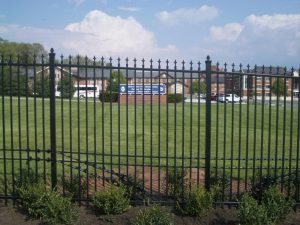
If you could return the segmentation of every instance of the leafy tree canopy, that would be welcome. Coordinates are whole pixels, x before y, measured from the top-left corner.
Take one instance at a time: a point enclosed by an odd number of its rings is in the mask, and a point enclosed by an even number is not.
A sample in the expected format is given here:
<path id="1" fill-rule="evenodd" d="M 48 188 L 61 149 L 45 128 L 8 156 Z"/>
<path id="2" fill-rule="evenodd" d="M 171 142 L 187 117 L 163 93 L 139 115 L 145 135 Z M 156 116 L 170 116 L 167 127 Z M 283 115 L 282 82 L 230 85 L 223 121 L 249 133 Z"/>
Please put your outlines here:
<path id="1" fill-rule="evenodd" d="M 111 75 L 108 80 L 107 92 L 111 92 L 110 91 L 113 93 L 114 92 L 119 92 L 119 84 L 123 84 L 126 83 L 126 79 L 124 75 L 123 76 L 122 72 L 114 71 L 111 74 Z"/>

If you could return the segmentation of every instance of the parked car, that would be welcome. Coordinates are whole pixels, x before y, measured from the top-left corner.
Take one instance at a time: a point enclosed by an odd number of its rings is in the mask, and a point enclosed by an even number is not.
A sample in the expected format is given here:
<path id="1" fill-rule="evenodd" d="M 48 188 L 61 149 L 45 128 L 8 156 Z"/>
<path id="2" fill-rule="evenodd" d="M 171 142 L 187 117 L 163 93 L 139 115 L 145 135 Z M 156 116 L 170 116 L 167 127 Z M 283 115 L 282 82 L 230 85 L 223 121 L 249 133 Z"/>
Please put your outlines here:
<path id="1" fill-rule="evenodd" d="M 237 102 L 241 102 L 241 99 L 238 95 L 234 94 L 225 94 L 227 95 L 222 95 L 218 96 L 218 101 L 223 102 L 232 102 L 236 103 Z"/>

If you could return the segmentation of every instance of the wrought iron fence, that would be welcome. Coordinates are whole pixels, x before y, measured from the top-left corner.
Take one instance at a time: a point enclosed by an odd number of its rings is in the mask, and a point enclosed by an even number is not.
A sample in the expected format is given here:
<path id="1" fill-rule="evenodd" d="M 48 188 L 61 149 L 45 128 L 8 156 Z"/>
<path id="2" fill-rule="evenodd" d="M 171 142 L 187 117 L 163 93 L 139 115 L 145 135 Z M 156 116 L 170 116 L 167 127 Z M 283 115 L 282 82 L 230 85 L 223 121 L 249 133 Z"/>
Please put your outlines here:
<path id="1" fill-rule="evenodd" d="M 134 190 L 133 202 L 140 203 L 146 200 L 166 203 L 183 196 L 185 189 L 203 185 L 208 189 L 213 185 L 219 184 L 222 190 L 216 203 L 236 203 L 244 191 L 256 192 L 272 184 L 276 183 L 299 203 L 299 134 L 300 128 L 299 79 L 299 70 L 283 68 L 242 66 L 213 64 L 208 56 L 205 63 L 185 63 L 137 60 L 90 59 L 78 57 L 56 58 L 53 48 L 47 57 L 29 57 L 23 60 L 2 56 L 0 64 L 1 126 L 0 176 L 1 182 L 0 199 L 18 199 L 17 191 L 18 183 L 23 179 L 39 179 L 66 194 L 73 190 L 78 201 L 89 201 L 94 193 L 114 185 L 128 185 Z"/>

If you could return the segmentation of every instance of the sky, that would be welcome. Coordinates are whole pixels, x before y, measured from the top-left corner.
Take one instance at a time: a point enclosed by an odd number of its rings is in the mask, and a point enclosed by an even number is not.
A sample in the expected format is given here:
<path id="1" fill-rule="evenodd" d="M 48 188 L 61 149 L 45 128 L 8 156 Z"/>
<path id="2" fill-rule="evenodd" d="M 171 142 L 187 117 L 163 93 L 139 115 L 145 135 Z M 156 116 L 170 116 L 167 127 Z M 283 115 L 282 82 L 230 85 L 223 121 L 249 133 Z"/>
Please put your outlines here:
<path id="1" fill-rule="evenodd" d="M 34 43 L 41 43 L 47 50 L 53 47 L 58 56 L 62 54 L 66 56 L 79 54 L 88 56 L 121 58 L 154 60 L 155 63 L 159 59 L 165 63 L 165 59 L 189 62 L 204 62 L 208 54 L 213 62 L 242 64 L 283 66 L 300 68 L 300 0 L 214 0 L 210 1 L 194 0 L 73 0 L 0 0 L 0 37 L 10 41 Z"/>

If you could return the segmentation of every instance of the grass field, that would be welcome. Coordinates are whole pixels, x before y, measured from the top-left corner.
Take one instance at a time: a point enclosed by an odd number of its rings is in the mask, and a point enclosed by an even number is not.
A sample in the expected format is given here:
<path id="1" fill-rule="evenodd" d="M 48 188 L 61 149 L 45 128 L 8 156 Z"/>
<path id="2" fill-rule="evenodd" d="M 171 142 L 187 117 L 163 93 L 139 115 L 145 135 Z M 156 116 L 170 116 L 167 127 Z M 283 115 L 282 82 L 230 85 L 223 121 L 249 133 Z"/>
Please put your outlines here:
<path id="1" fill-rule="evenodd" d="M 56 135 L 58 159 L 63 160 L 78 159 L 106 165 L 114 164 L 147 165 L 162 166 L 171 165 L 193 167 L 204 167 L 205 141 L 205 104 L 190 104 L 184 103 L 163 105 L 122 105 L 106 103 L 104 105 L 98 100 L 91 99 L 78 101 L 74 98 L 72 101 L 56 99 Z M 211 154 L 212 162 L 211 167 L 242 169 L 246 167 L 253 168 L 262 167 L 291 168 L 296 166 L 298 131 L 298 108 L 289 104 L 286 108 L 259 104 L 238 104 L 232 105 L 218 104 L 212 104 L 211 113 Z M 0 173 L 3 174 L 4 168 L 3 158 L 6 157 L 5 165 L 7 172 L 25 164 L 28 158 L 50 158 L 50 153 L 42 150 L 50 150 L 50 117 L 49 100 L 17 98 L 4 97 L 1 102 L 0 109 L 1 114 L 0 121 Z M 44 162 L 32 160 L 31 164 L 39 168 L 45 166 Z M 243 177 L 245 172 L 241 172 L 239 176 Z M 263 158 L 272 160 L 259 160 Z M 46 169 L 50 168 L 50 164 Z"/>

